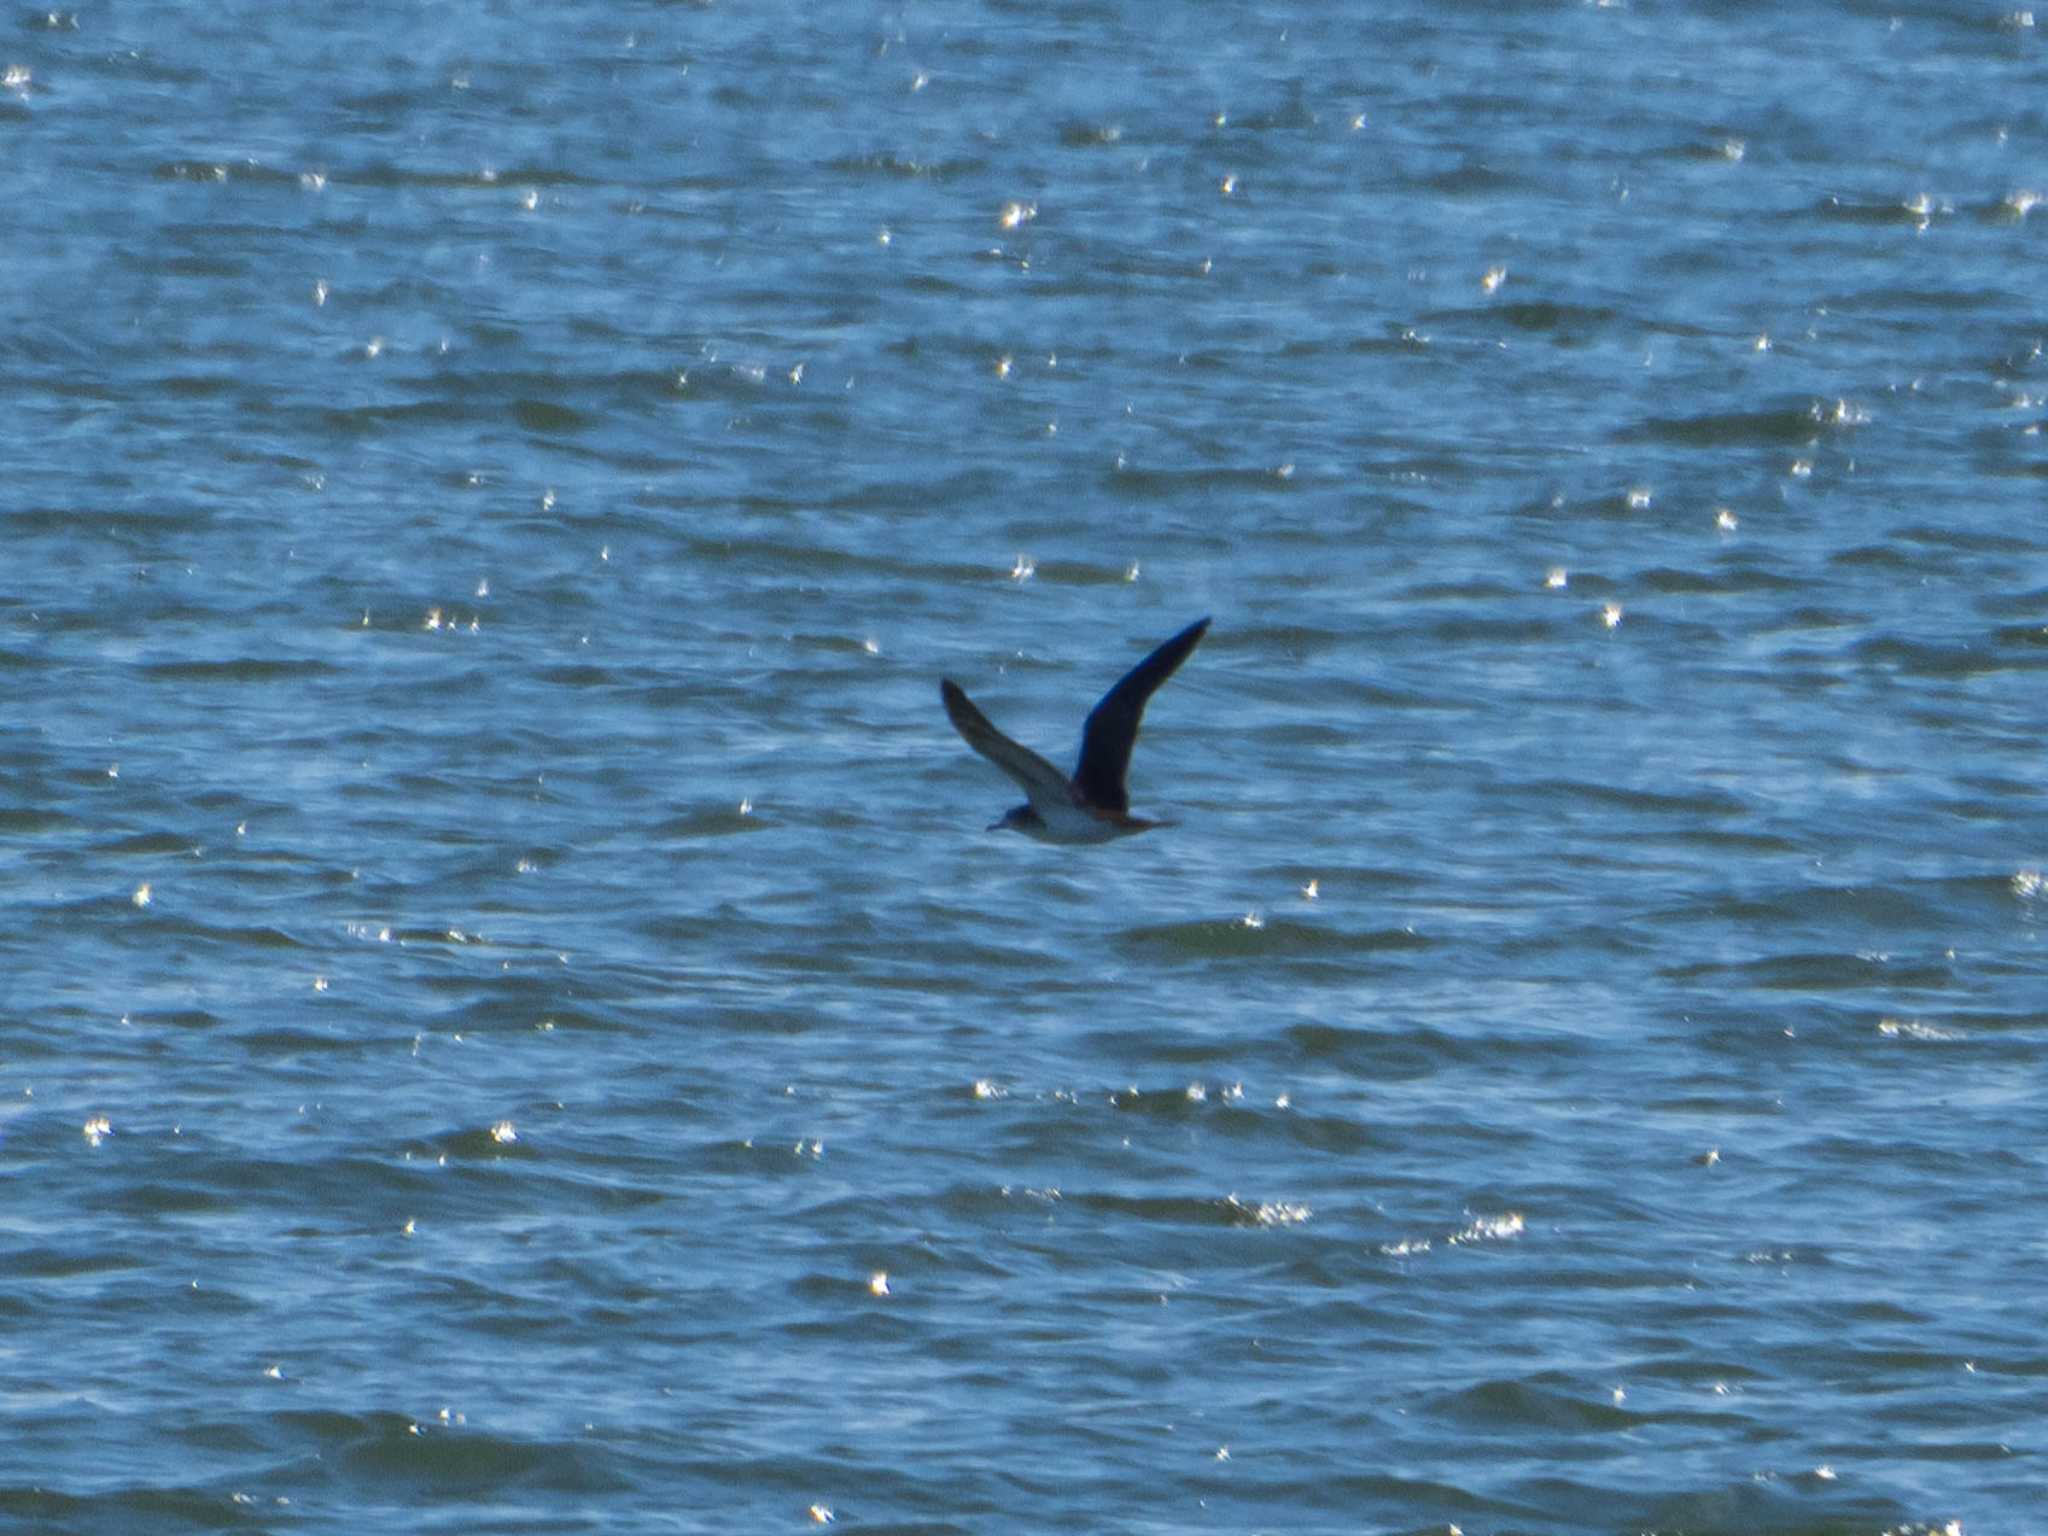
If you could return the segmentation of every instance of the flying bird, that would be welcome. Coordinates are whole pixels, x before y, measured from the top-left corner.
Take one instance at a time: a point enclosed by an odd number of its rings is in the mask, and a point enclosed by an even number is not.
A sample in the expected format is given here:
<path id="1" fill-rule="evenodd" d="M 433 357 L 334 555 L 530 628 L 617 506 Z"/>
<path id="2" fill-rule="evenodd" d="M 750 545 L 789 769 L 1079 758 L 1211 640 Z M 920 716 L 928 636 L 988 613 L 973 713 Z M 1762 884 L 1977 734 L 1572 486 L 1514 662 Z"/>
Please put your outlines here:
<path id="1" fill-rule="evenodd" d="M 1013 830 L 1042 841 L 1065 844 L 1101 843 L 1171 823 L 1131 816 L 1126 781 L 1129 762 L 1147 701 L 1187 658 L 1212 622 L 1206 616 L 1167 640 L 1134 667 L 1102 697 L 1086 718 L 1078 766 L 1070 778 L 1047 760 L 1000 732 L 952 679 L 941 680 L 941 694 L 949 718 L 968 745 L 997 766 L 1023 789 L 1028 803 L 1011 809 L 987 830 Z"/>

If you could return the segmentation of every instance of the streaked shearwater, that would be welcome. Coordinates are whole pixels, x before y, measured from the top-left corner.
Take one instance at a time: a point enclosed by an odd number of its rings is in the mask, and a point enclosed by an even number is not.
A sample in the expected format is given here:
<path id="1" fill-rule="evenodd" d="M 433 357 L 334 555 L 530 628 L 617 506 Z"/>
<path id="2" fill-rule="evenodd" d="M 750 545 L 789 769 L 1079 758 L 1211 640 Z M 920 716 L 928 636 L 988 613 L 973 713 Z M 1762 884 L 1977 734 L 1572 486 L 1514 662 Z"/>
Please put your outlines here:
<path id="1" fill-rule="evenodd" d="M 1102 843 L 1171 823 L 1130 816 L 1126 780 L 1128 766 L 1146 702 L 1183 662 L 1204 635 L 1211 621 L 1207 616 L 1161 644 L 1106 693 L 1086 718 L 1078 766 L 1071 779 L 1047 760 L 1000 732 L 951 679 L 942 680 L 941 692 L 948 716 L 967 744 L 1011 777 L 1027 795 L 1027 804 L 1013 808 L 987 830 L 1014 830 L 1042 841 L 1065 844 Z"/>

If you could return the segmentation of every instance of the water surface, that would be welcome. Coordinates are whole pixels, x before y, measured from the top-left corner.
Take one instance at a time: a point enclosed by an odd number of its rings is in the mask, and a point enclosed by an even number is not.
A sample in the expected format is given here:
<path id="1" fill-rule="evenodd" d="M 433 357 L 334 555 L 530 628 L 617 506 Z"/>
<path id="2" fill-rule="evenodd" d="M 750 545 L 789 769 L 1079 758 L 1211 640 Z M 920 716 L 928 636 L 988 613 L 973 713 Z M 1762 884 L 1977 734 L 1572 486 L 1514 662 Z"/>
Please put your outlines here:
<path id="1" fill-rule="evenodd" d="M 298 5 L 23 13 L 6 41 L 5 483 L 0 485 L 0 1308 L 0 1519 L 37 1531 L 1335 1531 L 1853 1533 L 2022 1530 L 2042 1488 L 2043 875 L 2048 563 L 2041 511 L 2043 43 L 2027 14 L 1945 6 L 1043 7 L 951 1 L 899 8 L 618 4 L 328 14 Z M 1097 850 L 986 834 L 1015 791 L 947 727 L 936 682 L 956 677 L 1007 731 L 1065 761 L 1089 704 L 1150 645 L 1207 612 L 1215 629 L 1153 704 L 1132 773 L 1136 808 L 1180 825 Z"/>

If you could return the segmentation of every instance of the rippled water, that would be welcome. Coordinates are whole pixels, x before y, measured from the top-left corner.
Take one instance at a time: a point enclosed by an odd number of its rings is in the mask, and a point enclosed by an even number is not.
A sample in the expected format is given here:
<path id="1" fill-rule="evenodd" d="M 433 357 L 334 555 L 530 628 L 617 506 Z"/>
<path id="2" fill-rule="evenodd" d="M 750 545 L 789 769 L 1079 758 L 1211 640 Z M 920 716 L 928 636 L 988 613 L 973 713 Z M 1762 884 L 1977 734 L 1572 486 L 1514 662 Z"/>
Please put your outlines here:
<path id="1" fill-rule="evenodd" d="M 1954 6 L 1150 7 L 943 2 L 923 6 L 115 7 L 22 16 L 0 46 L 7 197 L 0 560 L 1 1521 L 29 1531 L 875 1531 L 1878 1532 L 2027 1529 L 2043 1486 L 2043 799 L 2048 538 L 2042 534 L 2044 43 L 2028 14 Z M 1133 769 L 1134 808 L 1180 825 L 1097 849 L 985 833 L 1015 790 L 951 732 L 936 687 L 952 675 L 1017 737 L 1064 761 L 1093 699 L 1157 640 L 1206 613 L 1214 630 L 1153 703 Z"/>

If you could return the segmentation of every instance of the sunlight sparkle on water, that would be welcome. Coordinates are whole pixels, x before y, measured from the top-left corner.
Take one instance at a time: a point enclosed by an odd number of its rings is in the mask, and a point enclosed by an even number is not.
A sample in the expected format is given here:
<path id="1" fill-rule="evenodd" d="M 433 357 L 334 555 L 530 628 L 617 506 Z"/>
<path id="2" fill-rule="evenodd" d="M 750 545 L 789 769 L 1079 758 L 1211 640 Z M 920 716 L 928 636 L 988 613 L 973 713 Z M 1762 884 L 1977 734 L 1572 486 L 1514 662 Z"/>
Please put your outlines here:
<path id="1" fill-rule="evenodd" d="M 1240 1212 L 1262 1227 L 1281 1227 L 1305 1224 L 1310 1218 L 1313 1211 L 1304 1203 L 1292 1201 L 1263 1201 L 1254 1206 L 1248 1204 L 1233 1193 L 1226 1197 L 1225 1204 L 1235 1211 Z"/>
<path id="2" fill-rule="evenodd" d="M 1484 1241 L 1496 1241 L 1509 1240 L 1523 1235 L 1526 1227 L 1521 1213 L 1509 1212 L 1498 1216 L 1477 1218 L 1465 1228 L 1448 1238 L 1448 1242 L 1455 1245 Z"/>
<path id="3" fill-rule="evenodd" d="M 1876 1026 L 1879 1034 L 1887 1038 L 1934 1042 L 1952 1041 L 1961 1038 L 1956 1032 L 1929 1025 L 1916 1020 L 1904 1020 L 1886 1017 L 1880 1020 Z"/>

